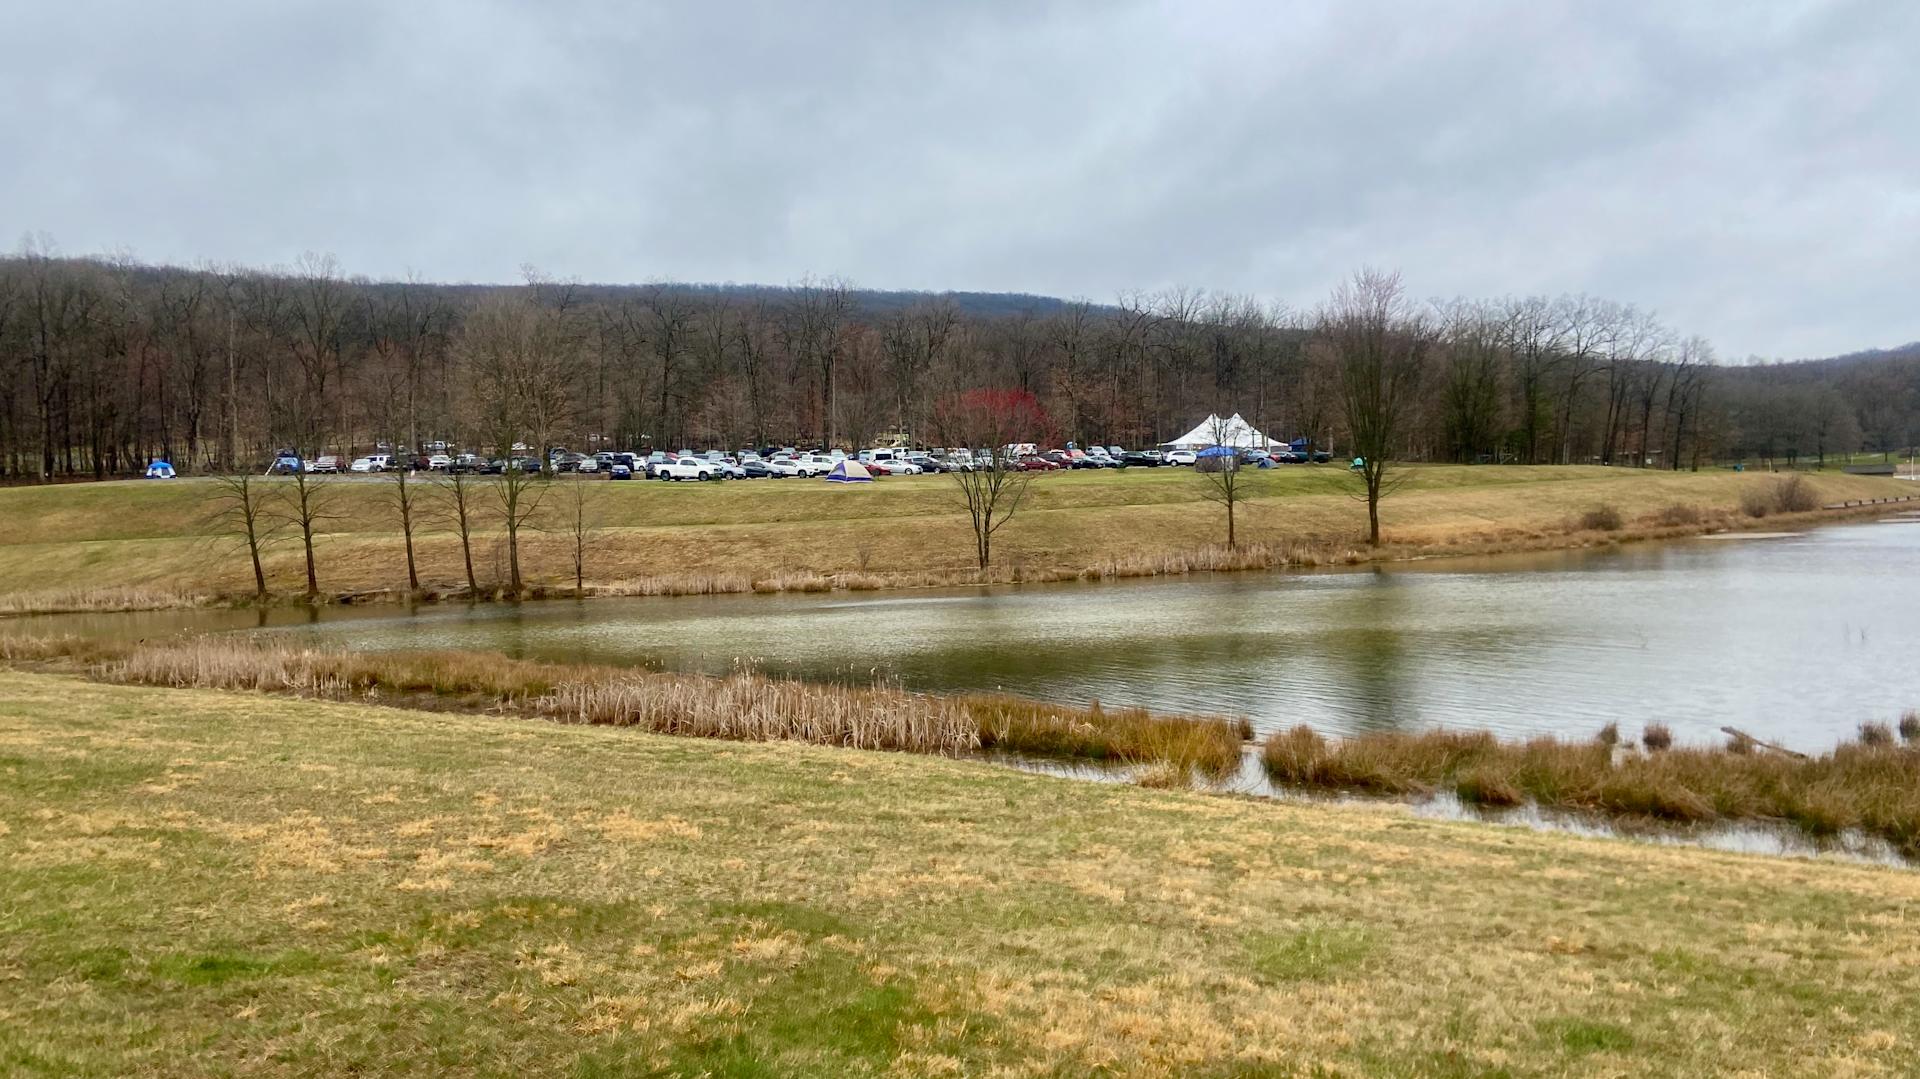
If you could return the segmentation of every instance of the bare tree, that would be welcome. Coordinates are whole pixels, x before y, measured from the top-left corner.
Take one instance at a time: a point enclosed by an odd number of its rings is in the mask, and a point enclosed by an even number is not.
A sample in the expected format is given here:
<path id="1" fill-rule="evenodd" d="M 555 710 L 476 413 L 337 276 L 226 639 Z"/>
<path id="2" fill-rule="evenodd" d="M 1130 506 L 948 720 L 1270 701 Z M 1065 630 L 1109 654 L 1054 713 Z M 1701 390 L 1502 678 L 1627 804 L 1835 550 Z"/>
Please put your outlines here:
<path id="1" fill-rule="evenodd" d="M 474 568 L 472 546 L 473 527 L 476 516 L 475 485 L 463 470 L 450 470 L 437 484 L 444 497 L 440 515 L 456 531 L 461 543 L 465 575 L 470 595 L 479 592 Z"/>
<path id="2" fill-rule="evenodd" d="M 391 471 L 391 481 L 386 500 L 398 519 L 403 534 L 409 590 L 416 593 L 420 590 L 414 537 L 419 495 L 416 485 L 412 483 L 411 469 L 407 464 Z"/>
<path id="3" fill-rule="evenodd" d="M 836 404 L 836 374 L 849 345 L 848 330 L 855 310 L 849 282 L 838 278 L 817 279 L 807 278 L 789 289 L 782 327 L 784 343 L 797 362 L 819 373 L 821 392 L 821 417 L 819 426 L 829 447 L 837 443 L 839 431 Z"/>
<path id="4" fill-rule="evenodd" d="M 599 526 L 599 496 L 602 489 L 585 478 L 560 485 L 565 492 L 559 501 L 563 526 L 568 536 L 576 596 L 584 593 L 584 573 L 588 550 Z"/>
<path id="5" fill-rule="evenodd" d="M 493 487 L 507 535 L 510 592 L 518 596 L 524 592 L 520 545 L 521 533 L 537 513 L 546 493 L 546 473 L 537 457 L 529 461 L 521 455 L 540 452 L 567 402 L 567 372 L 573 363 L 573 344 L 565 324 L 566 305 L 543 304 L 534 289 L 504 293 L 487 298 L 468 316 L 456 346 L 472 369 L 478 424 L 489 433 L 505 465 L 500 481 Z"/>
<path id="6" fill-rule="evenodd" d="M 305 595 L 310 603 L 319 597 L 314 539 L 319 525 L 338 516 L 331 511 L 333 493 L 328 484 L 315 480 L 304 466 L 293 473 L 291 484 L 281 488 L 282 500 L 275 512 L 279 521 L 300 531 L 305 563 L 306 585 Z"/>
<path id="7" fill-rule="evenodd" d="M 1203 480 L 1203 497 L 1224 507 L 1226 519 L 1228 549 L 1235 549 L 1237 545 L 1235 507 L 1250 497 L 1237 446 L 1233 444 L 1241 432 L 1232 427 L 1231 420 L 1222 420 L 1216 415 L 1210 425 L 1209 435 L 1215 451 L 1223 449 L 1229 452 L 1207 452 L 1197 458 L 1195 471 Z"/>
<path id="8" fill-rule="evenodd" d="M 1366 269 L 1356 273 L 1351 281 L 1338 287 L 1317 318 L 1316 342 L 1335 372 L 1352 449 L 1364 483 L 1369 520 L 1369 544 L 1380 544 L 1379 502 L 1398 485 L 1389 481 L 1389 461 L 1399 447 L 1433 334 L 1427 318 L 1411 309 L 1397 274 Z"/>
<path id="9" fill-rule="evenodd" d="M 523 594 L 525 589 L 521 560 L 521 535 L 534 521 L 549 489 L 545 474 L 535 461 L 530 468 L 517 457 L 508 460 L 499 482 L 493 488 L 507 536 L 509 560 L 509 592 L 516 596 Z"/>
<path id="10" fill-rule="evenodd" d="M 212 477 L 210 523 L 219 533 L 243 543 L 250 558 L 256 598 L 265 600 L 267 589 L 262 556 L 266 546 L 282 523 L 270 514 L 265 496 L 267 491 L 257 478 L 245 473 L 237 473 Z"/>
<path id="11" fill-rule="evenodd" d="M 935 428 L 946 445 L 973 447 L 975 467 L 949 472 L 974 533 L 977 565 L 983 574 L 990 568 L 992 538 L 1017 513 L 1035 473 L 1025 470 L 1012 450 L 1013 443 L 1041 439 L 1050 425 L 1032 393 L 1020 390 L 974 389 L 944 399 L 934 418 Z"/>

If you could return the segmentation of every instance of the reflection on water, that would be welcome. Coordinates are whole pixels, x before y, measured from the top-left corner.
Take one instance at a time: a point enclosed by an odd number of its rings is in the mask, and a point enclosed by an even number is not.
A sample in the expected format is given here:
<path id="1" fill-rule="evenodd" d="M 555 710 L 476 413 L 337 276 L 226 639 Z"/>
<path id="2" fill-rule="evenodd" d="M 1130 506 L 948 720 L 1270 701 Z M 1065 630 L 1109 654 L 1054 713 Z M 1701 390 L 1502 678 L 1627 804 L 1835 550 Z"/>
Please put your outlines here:
<path id="1" fill-rule="evenodd" d="M 741 664 L 814 679 L 891 681 L 927 690 L 1003 690 L 1040 697 L 1248 715 L 1263 732 L 1301 721 L 1335 733 L 1440 724 L 1522 735 L 1545 732 L 1584 736 L 1615 720 L 1630 737 L 1644 721 L 1667 721 L 1683 740 L 1718 741 L 1724 723 L 1802 749 L 1823 749 L 1867 719 L 1888 719 L 1920 703 L 1920 521 L 1835 526 L 1808 533 L 1720 542 L 1696 541 L 1302 574 L 1260 574 L 875 595 L 716 596 L 384 610 L 333 608 L 318 612 L 184 612 L 26 620 L 17 628 L 150 636 L 190 629 L 245 630 L 362 648 L 483 648 L 515 655 L 722 672 Z"/>

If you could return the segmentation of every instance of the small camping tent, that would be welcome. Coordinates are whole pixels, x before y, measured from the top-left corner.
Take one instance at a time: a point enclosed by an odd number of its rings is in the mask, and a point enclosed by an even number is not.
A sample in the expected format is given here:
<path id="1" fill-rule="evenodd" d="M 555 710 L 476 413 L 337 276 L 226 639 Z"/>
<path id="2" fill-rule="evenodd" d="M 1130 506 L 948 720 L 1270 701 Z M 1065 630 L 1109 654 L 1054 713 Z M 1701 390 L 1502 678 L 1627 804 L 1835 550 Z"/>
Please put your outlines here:
<path id="1" fill-rule="evenodd" d="M 864 464 L 854 459 L 842 458 L 825 477 L 828 481 L 844 483 L 853 482 L 872 482 L 874 478 Z"/>
<path id="2" fill-rule="evenodd" d="M 1230 446 L 1216 445 L 1199 451 L 1196 455 L 1196 469 L 1205 472 L 1222 472 L 1235 470 L 1239 465 L 1239 452 Z"/>
<path id="3" fill-rule="evenodd" d="M 1163 448 L 1197 450 L 1214 446 L 1226 446 L 1238 449 L 1267 449 L 1275 444 L 1237 413 L 1225 421 L 1213 414 L 1182 437 L 1162 444 Z"/>
<path id="4" fill-rule="evenodd" d="M 156 459 L 150 462 L 145 471 L 145 479 L 173 479 L 176 475 L 174 468 L 168 461 Z"/>

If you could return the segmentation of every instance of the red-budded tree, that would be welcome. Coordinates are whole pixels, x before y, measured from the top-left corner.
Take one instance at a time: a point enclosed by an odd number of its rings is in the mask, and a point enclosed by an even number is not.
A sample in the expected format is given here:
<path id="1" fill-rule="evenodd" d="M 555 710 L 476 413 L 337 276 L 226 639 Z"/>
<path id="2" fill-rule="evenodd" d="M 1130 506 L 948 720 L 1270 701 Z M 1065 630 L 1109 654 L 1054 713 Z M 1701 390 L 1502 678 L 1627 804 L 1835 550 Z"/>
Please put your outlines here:
<path id="1" fill-rule="evenodd" d="M 952 395 L 938 402 L 934 416 L 934 429 L 949 446 L 971 448 L 974 467 L 957 469 L 950 473 L 975 533 L 977 565 L 984 574 L 990 566 L 992 536 L 1016 514 L 1034 474 L 1024 469 L 1013 447 L 1020 443 L 1049 441 L 1053 427 L 1050 418 L 1033 393 L 1023 389 L 977 388 Z"/>

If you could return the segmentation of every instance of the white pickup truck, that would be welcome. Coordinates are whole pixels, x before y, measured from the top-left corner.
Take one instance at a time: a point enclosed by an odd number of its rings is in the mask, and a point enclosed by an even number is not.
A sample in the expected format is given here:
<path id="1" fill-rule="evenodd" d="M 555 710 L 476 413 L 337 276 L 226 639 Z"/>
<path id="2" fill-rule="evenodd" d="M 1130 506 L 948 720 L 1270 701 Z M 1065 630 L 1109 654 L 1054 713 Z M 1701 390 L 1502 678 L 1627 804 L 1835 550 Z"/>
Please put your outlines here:
<path id="1" fill-rule="evenodd" d="M 653 467 L 653 473 L 659 480 L 713 480 L 719 478 L 719 468 L 713 462 L 691 456 L 682 456 L 673 460 L 657 464 Z"/>

